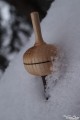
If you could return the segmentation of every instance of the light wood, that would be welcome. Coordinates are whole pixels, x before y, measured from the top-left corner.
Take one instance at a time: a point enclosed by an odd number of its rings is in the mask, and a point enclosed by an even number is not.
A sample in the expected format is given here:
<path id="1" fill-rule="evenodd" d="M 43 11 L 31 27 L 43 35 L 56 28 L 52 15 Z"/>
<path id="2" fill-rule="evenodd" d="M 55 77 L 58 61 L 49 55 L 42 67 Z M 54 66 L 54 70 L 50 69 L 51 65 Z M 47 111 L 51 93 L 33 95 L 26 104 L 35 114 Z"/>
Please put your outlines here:
<path id="1" fill-rule="evenodd" d="M 42 37 L 40 25 L 39 16 L 38 12 L 32 12 L 31 15 L 32 22 L 35 35 L 35 45 L 42 44 L 44 42 Z"/>
<path id="2" fill-rule="evenodd" d="M 58 50 L 56 46 L 45 43 L 42 38 L 40 27 L 40 25 L 38 13 L 35 12 L 31 13 L 31 16 L 34 30 L 35 34 L 35 40 L 36 38 L 34 46 L 29 49 L 24 53 L 23 60 L 25 68 L 28 72 L 34 75 L 43 76 L 50 74 L 52 72 L 51 69 L 53 62 L 54 64 L 55 58 L 56 58 L 58 54 Z M 54 69 L 53 71 L 55 71 Z"/>

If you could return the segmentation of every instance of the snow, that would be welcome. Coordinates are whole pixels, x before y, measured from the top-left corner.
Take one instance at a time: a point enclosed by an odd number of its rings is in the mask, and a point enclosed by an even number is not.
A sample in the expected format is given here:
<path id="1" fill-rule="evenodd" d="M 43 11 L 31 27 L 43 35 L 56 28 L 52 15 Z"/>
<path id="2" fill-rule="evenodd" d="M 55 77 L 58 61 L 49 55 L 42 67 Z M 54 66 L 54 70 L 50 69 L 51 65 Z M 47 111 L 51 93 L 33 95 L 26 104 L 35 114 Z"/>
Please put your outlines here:
<path id="1" fill-rule="evenodd" d="M 0 120 L 65 120 L 64 116 L 67 115 L 75 116 L 80 117 L 80 1 L 78 0 L 56 0 L 52 5 L 50 9 L 46 18 L 42 21 L 41 26 L 44 40 L 48 43 L 54 44 L 58 45 L 61 49 L 59 50 L 63 51 L 64 55 L 63 59 L 61 62 L 61 76 L 57 81 L 55 85 L 51 89 L 50 94 L 51 96 L 48 101 L 45 100 L 43 86 L 42 81 L 40 77 L 31 75 L 24 69 L 23 62 L 23 53 L 34 44 L 34 35 L 32 35 L 31 39 L 24 48 L 15 59 L 9 66 L 0 82 Z M 54 76 L 52 73 L 52 76 L 49 76 L 46 78 L 49 82 L 49 79 L 54 81 Z"/>
<path id="2" fill-rule="evenodd" d="M 2 19 L 3 19 L 2 24 L 4 26 L 5 26 L 7 22 L 7 25 L 10 18 L 9 9 L 10 9 L 8 4 L 2 1 L 0 1 L 0 7 Z"/>

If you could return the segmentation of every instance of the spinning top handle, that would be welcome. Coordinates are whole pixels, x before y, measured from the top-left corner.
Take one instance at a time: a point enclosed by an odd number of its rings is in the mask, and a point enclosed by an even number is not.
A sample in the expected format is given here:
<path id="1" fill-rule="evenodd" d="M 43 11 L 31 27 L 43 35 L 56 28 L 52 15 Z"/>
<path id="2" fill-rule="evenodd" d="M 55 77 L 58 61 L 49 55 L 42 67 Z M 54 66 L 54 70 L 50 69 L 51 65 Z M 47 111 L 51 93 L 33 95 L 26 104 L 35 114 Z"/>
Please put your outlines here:
<path id="1" fill-rule="evenodd" d="M 43 43 L 44 43 L 41 32 L 40 23 L 39 16 L 38 12 L 32 12 L 31 15 L 32 22 L 35 35 L 35 41 L 36 39 L 35 44 L 35 45 L 39 45 Z"/>

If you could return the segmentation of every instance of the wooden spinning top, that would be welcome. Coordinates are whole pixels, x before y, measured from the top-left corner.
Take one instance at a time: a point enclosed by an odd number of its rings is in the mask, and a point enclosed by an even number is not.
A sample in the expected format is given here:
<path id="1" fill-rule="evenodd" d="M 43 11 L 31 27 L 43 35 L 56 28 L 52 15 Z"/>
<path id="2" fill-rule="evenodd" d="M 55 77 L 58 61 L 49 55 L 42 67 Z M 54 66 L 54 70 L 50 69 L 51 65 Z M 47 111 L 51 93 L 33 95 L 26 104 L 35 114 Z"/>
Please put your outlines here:
<path id="1" fill-rule="evenodd" d="M 55 59 L 56 58 L 58 54 L 58 50 L 56 46 L 45 43 L 43 40 L 41 33 L 39 18 L 39 16 L 37 12 L 32 12 L 31 15 L 32 22 L 35 34 L 35 42 L 34 46 L 29 49 L 24 53 L 23 60 L 25 68 L 28 72 L 34 75 L 41 76 L 45 76 L 51 73 L 51 69 L 52 65 L 54 63 Z M 54 73 L 54 68 L 53 71 Z M 53 61 L 53 63 L 51 62 Z"/>

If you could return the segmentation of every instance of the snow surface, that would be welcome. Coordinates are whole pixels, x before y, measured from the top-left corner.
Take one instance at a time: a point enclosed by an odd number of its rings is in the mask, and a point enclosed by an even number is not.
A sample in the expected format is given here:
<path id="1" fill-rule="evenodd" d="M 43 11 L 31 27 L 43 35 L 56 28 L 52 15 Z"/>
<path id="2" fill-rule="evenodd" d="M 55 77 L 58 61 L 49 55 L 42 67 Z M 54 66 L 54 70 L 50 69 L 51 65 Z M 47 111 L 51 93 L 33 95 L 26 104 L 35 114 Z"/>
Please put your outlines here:
<path id="1" fill-rule="evenodd" d="M 63 120 L 67 119 L 62 116 L 67 115 L 68 115 L 80 117 L 80 0 L 55 0 L 50 9 L 46 18 L 45 18 L 41 24 L 42 31 L 44 40 L 49 43 L 53 44 L 54 43 L 58 45 L 64 53 L 63 61 L 61 64 L 61 68 L 62 74 L 60 78 L 57 81 L 53 88 L 50 92 L 51 96 L 49 100 L 47 102 L 44 97 L 44 93 L 42 81 L 40 77 L 35 76 L 31 75 L 25 71 L 23 64 L 23 54 L 25 50 L 32 46 L 34 43 L 34 35 L 32 35 L 31 39 L 25 47 L 10 65 L 6 71 L 3 77 L 0 81 L 0 120 Z M 54 79 L 54 78 L 53 74 L 52 76 L 48 76 L 47 79 Z"/>

